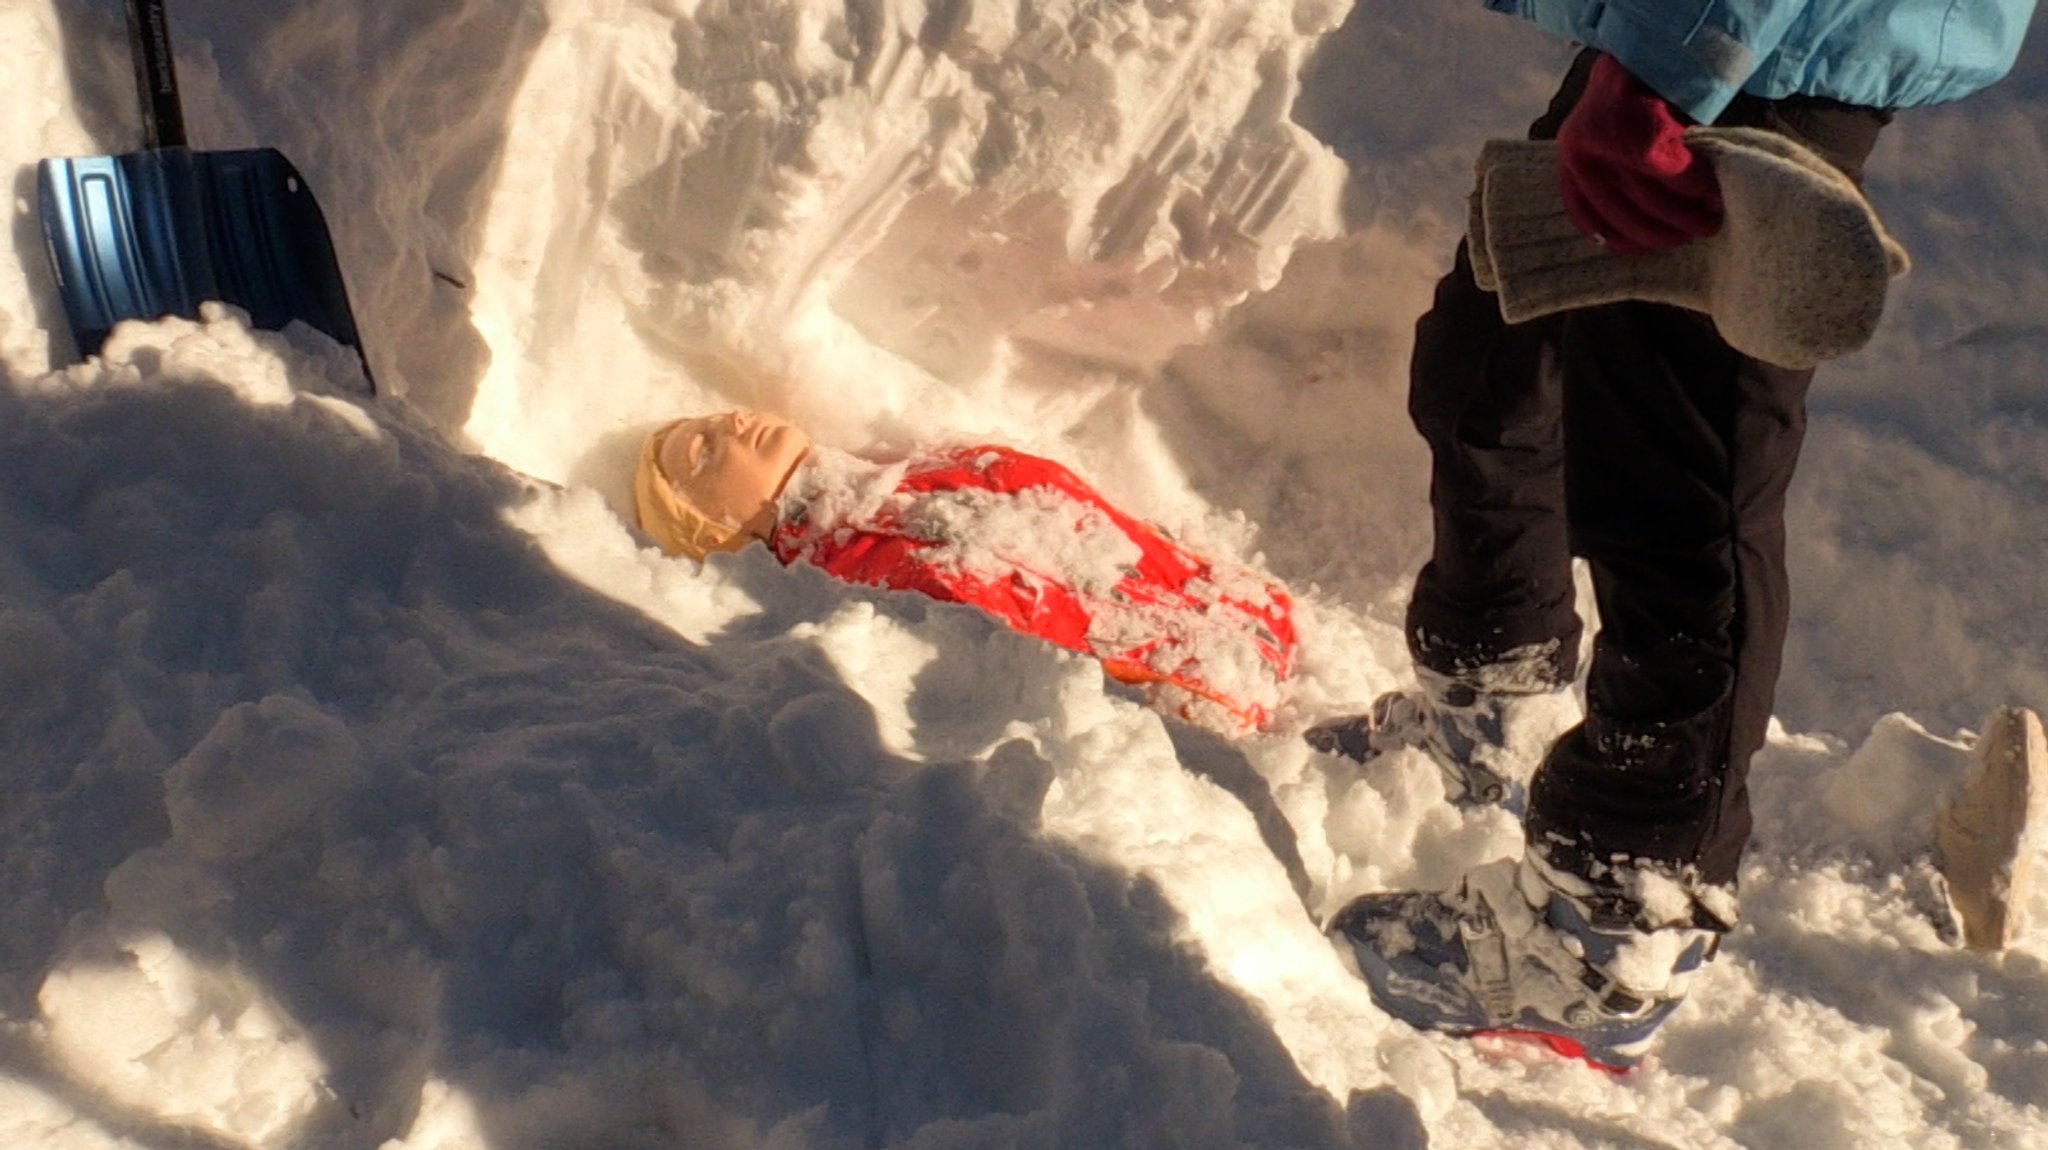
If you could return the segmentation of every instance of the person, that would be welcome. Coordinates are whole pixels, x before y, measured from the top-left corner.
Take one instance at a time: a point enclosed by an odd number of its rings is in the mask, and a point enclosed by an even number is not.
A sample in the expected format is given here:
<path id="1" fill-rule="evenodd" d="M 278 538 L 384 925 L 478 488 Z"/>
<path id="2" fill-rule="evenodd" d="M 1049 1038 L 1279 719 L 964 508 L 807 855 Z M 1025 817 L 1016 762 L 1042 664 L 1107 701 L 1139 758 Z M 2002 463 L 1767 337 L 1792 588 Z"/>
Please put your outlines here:
<path id="1" fill-rule="evenodd" d="M 813 445 L 802 430 L 778 417 L 748 411 L 675 420 L 657 428 L 643 443 L 634 479 L 638 525 L 667 553 L 695 558 L 763 542 L 783 564 L 808 563 L 849 582 L 912 591 L 981 608 L 1017 630 L 1096 657 L 1113 679 L 1139 686 L 1163 709 L 1231 734 L 1270 724 L 1293 662 L 1296 639 L 1290 594 L 1280 584 L 1246 567 L 1204 557 L 1122 511 L 1059 463 L 1002 446 L 972 445 L 925 452 L 889 464 Z"/>
<path id="2" fill-rule="evenodd" d="M 1575 309 L 1511 326 L 1476 279 L 1464 244 L 1417 328 L 1411 363 L 1410 415 L 1431 450 L 1432 552 L 1416 577 L 1405 624 L 1417 685 L 1307 732 L 1313 746 L 1370 762 L 1399 747 L 1419 748 L 1438 764 L 1454 802 L 1503 805 L 1521 818 L 1524 853 L 1474 868 L 1445 890 L 1373 892 L 1344 905 L 1328 925 L 1384 1010 L 1418 1027 L 1455 1034 L 1516 1032 L 1614 1070 L 1636 1065 L 1737 916 L 1737 868 L 1751 828 L 1747 769 L 1766 734 L 1787 626 L 1785 495 L 1801 445 L 1811 371 L 1762 361 L 1732 349 L 1706 314 L 1641 300 Z M 1855 180 L 1894 109 L 1956 99 L 1996 81 L 2013 65 L 2034 0 L 1731 0 L 1487 2 L 1584 46 L 1529 137 L 1555 141 L 1557 188 L 1573 225 L 1593 242 L 1625 257 L 1667 251 L 1715 234 L 1723 208 L 1713 166 L 1686 141 L 1692 124 L 1760 128 L 1793 139 Z M 1574 554 L 1588 561 L 1600 621 L 1584 683 L 1583 716 L 1556 717 L 1577 675 L 1582 638 L 1570 565 Z"/>

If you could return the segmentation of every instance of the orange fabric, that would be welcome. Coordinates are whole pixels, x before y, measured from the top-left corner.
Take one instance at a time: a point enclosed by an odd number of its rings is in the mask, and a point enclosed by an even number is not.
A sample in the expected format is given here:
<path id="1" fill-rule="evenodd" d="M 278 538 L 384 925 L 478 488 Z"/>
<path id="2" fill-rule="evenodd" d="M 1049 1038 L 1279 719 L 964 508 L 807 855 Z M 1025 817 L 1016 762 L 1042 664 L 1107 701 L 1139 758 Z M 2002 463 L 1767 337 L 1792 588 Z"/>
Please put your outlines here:
<path id="1" fill-rule="evenodd" d="M 1212 578 L 1211 563 L 1165 538 L 1156 528 L 1125 515 L 1063 465 L 1002 447 L 978 446 L 951 450 L 911 466 L 898 491 L 927 492 L 976 488 L 1008 494 L 1043 487 L 1103 513 L 1139 550 L 1141 557 L 1107 597 L 1089 595 L 1062 583 L 1053 573 L 1018 568 L 1007 579 L 988 580 L 933 561 L 934 544 L 913 535 L 885 512 L 868 523 L 818 525 L 799 515 L 780 523 L 769 544 L 785 563 L 804 560 L 850 582 L 917 591 L 941 600 L 976 605 L 1020 631 L 1098 658 L 1109 675 L 1125 683 L 1171 685 L 1221 706 L 1247 728 L 1260 728 L 1272 718 L 1265 704 L 1224 692 L 1203 669 L 1198 650 L 1174 650 L 1167 635 L 1119 649 L 1100 649 L 1089 634 L 1099 612 L 1137 605 L 1165 613 L 1166 619 L 1198 617 L 1251 635 L 1273 684 L 1284 681 L 1290 671 L 1295 640 L 1289 595 L 1277 584 L 1262 581 L 1263 594 L 1252 600 L 1228 596 L 1208 602 L 1190 591 L 1190 584 Z"/>

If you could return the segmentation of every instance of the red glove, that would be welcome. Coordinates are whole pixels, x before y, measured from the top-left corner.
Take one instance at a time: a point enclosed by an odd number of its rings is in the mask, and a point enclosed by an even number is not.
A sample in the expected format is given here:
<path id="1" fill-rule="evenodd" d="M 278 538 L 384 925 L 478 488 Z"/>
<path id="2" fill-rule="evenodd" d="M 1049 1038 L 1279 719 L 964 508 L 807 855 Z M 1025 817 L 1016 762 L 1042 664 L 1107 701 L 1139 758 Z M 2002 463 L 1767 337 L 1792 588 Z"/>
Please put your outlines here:
<path id="1" fill-rule="evenodd" d="M 1683 114 L 1629 72 L 1613 57 L 1604 53 L 1596 58 L 1582 96 L 1562 124 L 1557 137 L 1560 185 L 1565 206 L 1574 225 L 1618 254 L 1635 255 L 1671 248 L 1714 234 L 1721 225 L 1722 205 L 1718 183 L 1706 159 L 1685 143 Z"/>

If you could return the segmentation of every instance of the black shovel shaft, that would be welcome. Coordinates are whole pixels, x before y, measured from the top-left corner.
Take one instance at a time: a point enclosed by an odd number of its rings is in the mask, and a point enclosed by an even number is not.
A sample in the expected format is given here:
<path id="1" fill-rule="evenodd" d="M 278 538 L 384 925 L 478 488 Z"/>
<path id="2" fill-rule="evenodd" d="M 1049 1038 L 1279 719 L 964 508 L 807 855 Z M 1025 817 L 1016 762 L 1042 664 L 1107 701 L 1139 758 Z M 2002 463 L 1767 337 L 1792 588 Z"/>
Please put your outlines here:
<path id="1" fill-rule="evenodd" d="M 125 0 L 128 24 L 145 129 L 145 146 L 151 149 L 186 146 L 187 139 L 178 90 L 164 0 Z"/>

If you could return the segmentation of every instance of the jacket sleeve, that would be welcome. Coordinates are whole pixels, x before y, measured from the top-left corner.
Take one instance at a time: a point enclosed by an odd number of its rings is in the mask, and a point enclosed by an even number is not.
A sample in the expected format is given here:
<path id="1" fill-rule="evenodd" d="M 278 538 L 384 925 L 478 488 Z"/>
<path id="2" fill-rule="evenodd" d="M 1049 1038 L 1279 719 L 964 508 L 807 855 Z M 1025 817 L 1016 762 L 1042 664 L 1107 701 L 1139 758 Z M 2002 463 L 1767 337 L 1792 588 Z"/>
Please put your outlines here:
<path id="1" fill-rule="evenodd" d="M 1773 54 L 1811 0 L 1610 0 L 1606 3 L 1560 3 L 1556 0 L 1522 0 L 1532 17 L 1555 32 L 1599 48 L 1616 57 L 1634 75 L 1701 124 L 1713 123 L 1765 58 Z"/>

